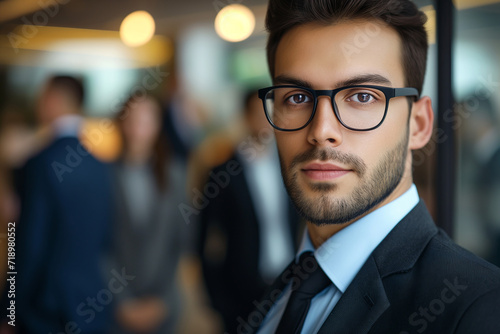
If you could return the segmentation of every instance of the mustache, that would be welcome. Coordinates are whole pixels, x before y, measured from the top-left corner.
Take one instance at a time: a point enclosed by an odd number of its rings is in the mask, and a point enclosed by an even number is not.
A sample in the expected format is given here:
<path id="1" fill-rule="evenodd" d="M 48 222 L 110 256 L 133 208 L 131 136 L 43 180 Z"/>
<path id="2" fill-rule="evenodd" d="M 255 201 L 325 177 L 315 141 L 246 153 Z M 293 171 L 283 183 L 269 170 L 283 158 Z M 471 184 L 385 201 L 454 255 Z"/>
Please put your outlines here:
<path id="1" fill-rule="evenodd" d="M 333 149 L 322 149 L 315 147 L 298 155 L 294 157 L 290 165 L 290 169 L 295 168 L 298 164 L 307 162 L 312 160 L 329 161 L 335 161 L 340 163 L 345 166 L 349 166 L 352 170 L 360 176 L 365 175 L 367 168 L 367 166 L 361 158 L 353 154 L 346 153 Z"/>

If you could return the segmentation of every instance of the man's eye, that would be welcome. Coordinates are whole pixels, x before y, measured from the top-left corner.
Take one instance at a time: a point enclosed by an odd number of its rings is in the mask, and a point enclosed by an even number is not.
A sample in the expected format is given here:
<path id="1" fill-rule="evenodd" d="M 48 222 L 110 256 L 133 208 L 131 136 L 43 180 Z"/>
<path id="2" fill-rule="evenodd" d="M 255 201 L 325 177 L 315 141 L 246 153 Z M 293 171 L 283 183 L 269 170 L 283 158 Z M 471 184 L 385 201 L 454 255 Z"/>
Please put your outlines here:
<path id="1" fill-rule="evenodd" d="M 361 103 L 369 103 L 374 101 L 375 99 L 372 94 L 366 93 L 358 93 L 351 95 L 351 96 L 348 100 Z"/>
<path id="2" fill-rule="evenodd" d="M 287 101 L 293 104 L 298 104 L 305 103 L 310 101 L 310 97 L 304 94 L 295 94 L 287 98 Z"/>

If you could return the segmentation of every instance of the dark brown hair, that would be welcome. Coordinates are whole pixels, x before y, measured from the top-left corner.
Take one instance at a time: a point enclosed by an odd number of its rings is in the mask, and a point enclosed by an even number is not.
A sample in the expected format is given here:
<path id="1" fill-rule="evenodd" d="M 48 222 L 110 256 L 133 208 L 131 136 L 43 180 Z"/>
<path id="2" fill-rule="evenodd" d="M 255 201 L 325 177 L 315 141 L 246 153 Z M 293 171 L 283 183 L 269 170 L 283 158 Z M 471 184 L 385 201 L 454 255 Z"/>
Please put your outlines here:
<path id="1" fill-rule="evenodd" d="M 70 97 L 77 107 L 81 107 L 83 103 L 84 97 L 84 90 L 83 86 L 82 81 L 76 78 L 71 76 L 62 75 L 58 75 L 49 79 L 48 84 L 49 89 L 53 89 L 62 91 Z"/>
<path id="2" fill-rule="evenodd" d="M 170 160 L 170 149 L 165 134 L 160 130 L 153 147 L 153 155 L 151 159 L 151 165 L 157 186 L 160 192 L 164 192 L 168 186 L 168 181 L 167 176 L 168 172 L 167 167 Z M 123 121 L 128 117 L 130 110 L 136 104 L 148 99 L 152 101 L 156 104 L 159 114 L 158 116 L 160 124 L 163 124 L 163 115 L 160 103 L 159 103 L 158 99 L 150 95 L 139 96 L 133 95 L 127 99 L 120 111 L 116 116 L 116 120 L 118 128 L 123 140 L 124 145 L 122 155 L 128 147 L 123 132 Z"/>
<path id="3" fill-rule="evenodd" d="M 416 88 L 421 93 L 426 68 L 428 44 L 426 31 L 424 27 L 426 20 L 425 14 L 418 10 L 417 6 L 409 0 L 270 0 L 266 18 L 266 27 L 269 33 L 267 48 L 267 55 L 270 72 L 273 78 L 275 74 L 275 57 L 277 48 L 283 36 L 294 27 L 309 23 L 315 23 L 325 25 L 330 25 L 341 21 L 358 19 L 377 20 L 391 27 L 398 32 L 402 45 L 402 62 L 407 86 Z"/>

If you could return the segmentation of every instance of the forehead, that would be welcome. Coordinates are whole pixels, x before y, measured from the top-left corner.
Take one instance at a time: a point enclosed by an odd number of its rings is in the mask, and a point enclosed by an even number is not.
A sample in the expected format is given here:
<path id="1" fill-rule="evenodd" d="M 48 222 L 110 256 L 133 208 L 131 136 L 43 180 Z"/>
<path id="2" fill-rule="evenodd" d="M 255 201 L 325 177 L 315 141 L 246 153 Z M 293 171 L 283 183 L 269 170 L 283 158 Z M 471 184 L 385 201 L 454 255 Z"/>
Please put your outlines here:
<path id="1" fill-rule="evenodd" d="M 387 86 L 402 87 L 405 83 L 402 62 L 400 37 L 394 29 L 377 20 L 353 20 L 329 25 L 307 24 L 296 27 L 285 34 L 278 45 L 275 58 L 275 78 L 282 76 L 295 78 L 309 82 L 313 88 L 319 89 L 336 88 L 338 83 L 349 80 L 354 77 L 369 75 L 378 75 L 387 78 L 390 82 Z"/>

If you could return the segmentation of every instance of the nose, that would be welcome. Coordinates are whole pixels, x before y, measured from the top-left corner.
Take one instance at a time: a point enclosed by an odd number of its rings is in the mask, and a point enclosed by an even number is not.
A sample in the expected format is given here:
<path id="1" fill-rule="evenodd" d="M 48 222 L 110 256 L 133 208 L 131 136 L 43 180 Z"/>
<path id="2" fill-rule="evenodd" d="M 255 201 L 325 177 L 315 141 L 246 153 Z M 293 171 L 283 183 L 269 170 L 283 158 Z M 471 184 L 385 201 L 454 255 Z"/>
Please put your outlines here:
<path id="1" fill-rule="evenodd" d="M 318 146 L 330 146 L 337 147 L 343 142 L 343 127 L 335 115 L 330 98 L 326 96 L 322 96 L 318 98 L 315 116 L 307 128 L 308 130 L 308 142 L 313 145 Z"/>

